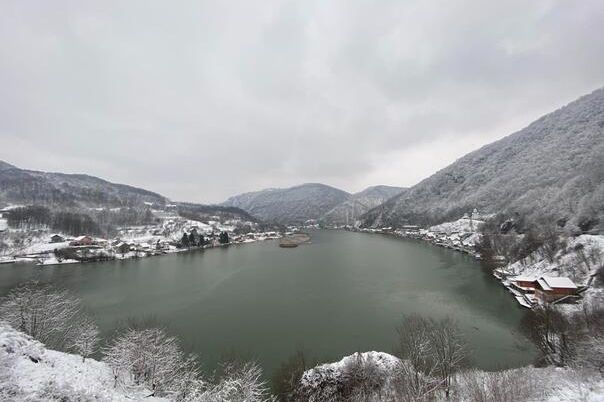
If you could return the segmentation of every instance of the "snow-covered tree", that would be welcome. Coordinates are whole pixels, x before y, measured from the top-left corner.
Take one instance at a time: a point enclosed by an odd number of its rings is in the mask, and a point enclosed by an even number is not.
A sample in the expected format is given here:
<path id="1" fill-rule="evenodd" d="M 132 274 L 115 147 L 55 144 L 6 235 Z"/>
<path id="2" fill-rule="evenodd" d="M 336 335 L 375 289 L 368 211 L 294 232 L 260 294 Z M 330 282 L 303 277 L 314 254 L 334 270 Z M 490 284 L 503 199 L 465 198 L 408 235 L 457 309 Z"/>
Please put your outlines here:
<path id="1" fill-rule="evenodd" d="M 199 374 L 197 370 L 197 365 L 194 358 L 183 353 L 176 338 L 167 335 L 163 329 L 152 328 L 150 329 L 130 329 L 115 339 L 105 351 L 104 361 L 110 366 L 114 374 L 115 386 L 132 382 L 137 385 L 143 385 L 151 389 L 154 395 L 172 395 L 177 398 L 183 398 L 198 386 Z"/>
<path id="2" fill-rule="evenodd" d="M 240 364 L 229 364 L 224 367 L 224 375 L 215 384 L 207 384 L 203 391 L 194 400 L 197 402 L 237 402 L 241 401 L 250 402 L 266 402 L 277 401 L 270 394 L 265 382 L 261 380 L 262 374 L 262 370 L 258 364 L 251 362 Z"/>
<path id="3" fill-rule="evenodd" d="M 0 301 L 0 317 L 14 328 L 24 333 L 54 349 L 65 350 L 70 347 L 78 336 L 81 325 L 86 316 L 83 312 L 80 300 L 64 290 L 58 290 L 46 285 L 41 285 L 36 282 L 31 282 L 18 287 L 10 291 L 8 295 Z"/>
<path id="4" fill-rule="evenodd" d="M 83 319 L 83 320 L 74 338 L 71 346 L 76 352 L 82 356 L 83 362 L 88 357 L 94 353 L 100 340 L 98 328 L 94 321 L 87 317 Z"/>

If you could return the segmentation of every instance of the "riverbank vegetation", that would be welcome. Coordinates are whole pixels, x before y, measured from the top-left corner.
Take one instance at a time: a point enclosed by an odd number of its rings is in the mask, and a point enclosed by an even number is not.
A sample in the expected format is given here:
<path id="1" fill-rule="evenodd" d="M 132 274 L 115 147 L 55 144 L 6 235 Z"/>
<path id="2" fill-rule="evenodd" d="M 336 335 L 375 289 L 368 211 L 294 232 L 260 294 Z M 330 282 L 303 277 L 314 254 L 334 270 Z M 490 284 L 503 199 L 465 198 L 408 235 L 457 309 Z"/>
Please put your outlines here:
<path id="1" fill-rule="evenodd" d="M 98 399 L 90 392 L 102 378 L 111 379 L 113 391 L 104 392 L 105 396 L 111 395 L 111 400 L 126 400 L 137 394 L 141 398 L 160 397 L 176 401 L 241 401 L 258 402 L 271 400 L 260 366 L 254 362 L 231 360 L 222 362 L 219 369 L 209 376 L 202 374 L 197 357 L 184 352 L 177 338 L 170 336 L 164 328 L 147 326 L 154 321 L 130 320 L 125 327 L 118 330 L 110 340 L 100 340 L 97 326 L 85 312 L 79 300 L 66 292 L 35 283 L 30 283 L 13 289 L 0 303 L 0 396 L 1 400 L 50 400 L 65 401 Z M 18 371 L 24 358 L 40 367 L 46 365 L 56 369 L 51 375 L 47 373 L 49 383 L 34 384 L 27 389 L 19 388 L 20 375 Z M 64 353 L 77 353 L 82 357 L 80 363 L 75 363 L 84 371 L 74 383 L 82 389 L 74 389 L 62 366 L 55 367 L 54 362 L 66 360 Z M 86 365 L 86 358 L 94 353 L 101 358 L 102 365 L 94 364 L 92 373 L 90 364 Z M 45 346 L 61 352 L 60 359 L 46 359 Z M 35 380 L 43 382 L 43 378 L 33 376 Z"/>
<path id="2" fill-rule="evenodd" d="M 540 353 L 535 362 L 539 368 L 532 367 L 494 372 L 475 370 L 468 359 L 468 346 L 455 322 L 449 319 L 435 320 L 413 315 L 405 318 L 397 330 L 397 344 L 393 346 L 394 354 L 371 352 L 354 354 L 337 363 L 319 365 L 299 350 L 274 373 L 270 390 L 257 363 L 238 358 L 225 359 L 210 375 L 203 372 L 197 356 L 185 353 L 179 341 L 155 321 L 128 320 L 108 339 L 100 339 L 98 329 L 77 298 L 64 291 L 29 282 L 12 290 L 0 303 L 0 396 L 19 401 L 28 398 L 50 400 L 90 400 L 90 389 L 101 389 L 114 400 L 129 399 L 134 395 L 178 401 L 281 401 L 288 402 L 311 401 L 421 401 L 442 400 L 465 401 L 505 401 L 552 397 L 570 392 L 591 393 L 604 388 L 601 375 L 604 369 L 604 342 L 599 335 L 604 331 L 604 309 L 599 305 L 586 306 L 580 314 L 564 315 L 551 308 L 529 312 L 521 328 L 537 346 Z M 65 376 L 77 366 L 80 374 L 76 381 Z M 41 371 L 35 375 L 19 372 L 25 368 Z M 564 378 L 564 382 L 553 383 L 545 377 Z M 28 387 L 21 383 L 29 375 Z M 77 353 L 74 360 L 65 353 Z M 88 357 L 100 358 L 100 362 Z"/>
<path id="3" fill-rule="evenodd" d="M 580 315 L 566 316 L 548 310 L 529 312 L 522 328 L 538 346 L 539 352 L 534 366 L 489 372 L 474 369 L 467 359 L 467 347 L 456 325 L 449 320 L 436 321 L 414 316 L 406 318 L 398 331 L 398 343 L 394 355 L 377 352 L 356 353 L 337 362 L 307 367 L 308 358 L 298 353 L 282 366 L 273 381 L 278 399 L 285 402 L 320 401 L 342 402 L 379 401 L 401 401 L 408 402 L 425 401 L 504 402 L 534 400 L 569 401 L 582 400 L 588 401 L 595 400 L 604 393 L 604 342 L 599 335 L 604 330 L 602 317 L 604 313 L 602 306 L 592 306 Z"/>

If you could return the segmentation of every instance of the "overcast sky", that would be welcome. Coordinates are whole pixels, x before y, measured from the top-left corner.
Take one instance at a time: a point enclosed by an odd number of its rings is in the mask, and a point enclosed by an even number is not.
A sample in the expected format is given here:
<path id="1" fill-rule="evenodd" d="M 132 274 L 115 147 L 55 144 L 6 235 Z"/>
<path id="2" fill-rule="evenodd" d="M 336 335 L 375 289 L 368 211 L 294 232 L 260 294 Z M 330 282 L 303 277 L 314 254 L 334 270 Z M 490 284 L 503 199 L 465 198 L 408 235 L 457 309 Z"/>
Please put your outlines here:
<path id="1" fill-rule="evenodd" d="M 604 2 L 600 0 L 562 1 L 421 1 L 366 0 L 240 1 L 49 1 L 3 0 L 0 11 L 0 159 L 24 168 L 88 174 L 153 190 L 176 200 L 218 202 L 232 194 L 268 187 L 283 187 L 308 182 L 321 182 L 354 192 L 372 184 L 413 185 L 466 153 L 524 127 L 536 118 L 604 85 Z"/>

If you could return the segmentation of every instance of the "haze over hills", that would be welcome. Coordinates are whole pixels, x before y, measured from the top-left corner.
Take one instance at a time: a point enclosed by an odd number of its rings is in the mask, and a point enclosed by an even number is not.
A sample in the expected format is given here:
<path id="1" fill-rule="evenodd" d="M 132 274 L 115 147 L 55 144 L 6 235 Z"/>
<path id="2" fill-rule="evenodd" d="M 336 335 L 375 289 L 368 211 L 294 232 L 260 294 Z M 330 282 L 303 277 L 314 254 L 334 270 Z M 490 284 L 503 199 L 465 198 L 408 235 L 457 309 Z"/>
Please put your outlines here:
<path id="1" fill-rule="evenodd" d="M 372 208 L 405 190 L 405 188 L 380 185 L 370 187 L 360 192 L 351 194 L 327 185 L 315 183 L 310 183 L 283 189 L 268 189 L 236 195 L 230 198 L 221 205 L 239 207 L 260 219 L 269 222 L 276 222 L 282 224 L 299 224 L 309 220 L 318 220 L 331 225 L 354 224 L 355 220 Z"/>
<path id="2" fill-rule="evenodd" d="M 331 225 L 354 225 L 356 220 L 360 218 L 364 213 L 406 190 L 406 188 L 381 185 L 376 185 L 368 188 L 360 192 L 353 194 L 346 200 L 336 206 L 321 217 L 321 220 Z"/>
<path id="3" fill-rule="evenodd" d="M 484 213 L 515 212 L 528 217 L 546 214 L 557 220 L 567 220 L 586 231 L 604 221 L 604 88 L 584 96 L 564 107 L 539 119 L 520 131 L 470 153 L 404 192 L 363 215 L 363 225 L 369 227 L 396 225 L 407 223 L 437 223 L 458 218 L 475 208 Z"/>
<path id="4" fill-rule="evenodd" d="M 237 207 L 246 211 L 260 220 L 282 224 L 299 224 L 311 219 L 318 220 L 326 213 L 350 197 L 349 193 L 327 185 L 316 183 L 308 183 L 284 189 L 269 189 L 241 194 L 229 198 L 220 205 Z"/>

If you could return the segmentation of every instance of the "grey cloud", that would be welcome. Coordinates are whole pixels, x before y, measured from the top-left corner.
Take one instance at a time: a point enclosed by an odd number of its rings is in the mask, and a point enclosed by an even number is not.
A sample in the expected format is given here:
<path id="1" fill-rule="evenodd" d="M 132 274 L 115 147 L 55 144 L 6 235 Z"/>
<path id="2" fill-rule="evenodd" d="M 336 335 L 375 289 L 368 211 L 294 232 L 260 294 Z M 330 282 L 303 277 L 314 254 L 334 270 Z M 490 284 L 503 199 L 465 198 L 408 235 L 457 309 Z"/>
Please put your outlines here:
<path id="1" fill-rule="evenodd" d="M 0 17 L 0 84 L 4 96 L 0 100 L 0 158 L 22 167 L 73 172 L 84 172 L 158 191 L 174 199 L 213 202 L 235 193 L 270 186 L 284 186 L 318 180 L 354 191 L 383 180 L 384 184 L 409 185 L 470 150 L 445 146 L 454 139 L 460 144 L 483 145 L 604 84 L 603 60 L 604 3 L 592 0 L 579 2 L 533 1 L 486 2 L 477 0 L 440 2 L 343 0 L 333 1 L 235 1 L 196 1 L 172 3 L 145 1 L 121 2 L 105 1 L 5 2 Z M 396 158 L 416 161 L 412 171 L 402 169 Z M 425 153 L 427 145 L 433 145 L 434 152 Z"/>

